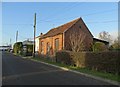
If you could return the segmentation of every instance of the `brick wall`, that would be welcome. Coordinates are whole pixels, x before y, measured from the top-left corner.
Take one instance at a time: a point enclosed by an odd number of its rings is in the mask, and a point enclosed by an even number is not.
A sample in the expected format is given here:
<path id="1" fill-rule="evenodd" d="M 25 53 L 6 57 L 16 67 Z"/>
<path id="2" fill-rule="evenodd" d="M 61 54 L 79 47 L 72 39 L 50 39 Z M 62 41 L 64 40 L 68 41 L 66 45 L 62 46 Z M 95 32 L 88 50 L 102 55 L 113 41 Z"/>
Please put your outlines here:
<path id="1" fill-rule="evenodd" d="M 87 51 L 90 49 L 91 45 L 93 42 L 93 38 L 92 34 L 91 34 L 82 20 L 83 19 L 80 20 L 76 23 L 70 28 L 66 31 L 65 32 L 65 33 L 53 36 L 54 37 L 49 37 L 41 39 L 40 40 L 39 47 L 40 45 L 39 49 L 39 53 L 41 53 L 41 44 L 42 40 L 44 43 L 43 47 L 44 51 L 44 54 L 48 53 L 46 51 L 47 47 L 47 43 L 50 43 L 51 47 L 51 49 L 50 53 L 53 54 L 54 54 L 55 48 L 55 39 L 57 39 L 58 37 L 59 41 L 59 50 L 65 49 L 66 50 L 71 50 L 71 45 L 70 47 L 69 41 L 70 33 L 74 32 L 72 31 L 78 32 L 79 30 L 80 34 L 78 36 L 82 34 L 84 34 L 86 36 L 84 42 L 86 52 Z"/>
<path id="2" fill-rule="evenodd" d="M 86 51 L 90 49 L 91 45 L 93 42 L 93 37 L 90 33 L 86 26 L 82 20 L 79 21 L 71 27 L 71 28 L 66 31 L 64 35 L 66 36 L 64 36 L 65 40 L 65 49 L 67 50 L 71 50 L 69 42 L 71 40 L 69 38 L 71 33 L 76 32 L 80 32 L 79 35 L 81 34 L 86 35 L 84 42 L 84 43 L 86 50 Z M 81 28 L 80 29 L 80 27 L 81 27 Z"/>
<path id="3" fill-rule="evenodd" d="M 62 38 L 63 40 L 63 36 L 64 35 L 61 34 L 51 37 L 44 38 L 39 40 L 40 41 L 39 48 L 39 53 L 41 53 L 41 48 L 42 50 L 41 44 L 42 40 L 44 42 L 43 46 L 44 52 L 44 56 L 47 52 L 47 43 L 50 43 L 51 49 L 50 50 L 50 54 L 52 54 L 53 56 L 55 49 L 55 39 L 59 39 L 59 50 L 62 50 L 63 48 L 63 42 Z"/>

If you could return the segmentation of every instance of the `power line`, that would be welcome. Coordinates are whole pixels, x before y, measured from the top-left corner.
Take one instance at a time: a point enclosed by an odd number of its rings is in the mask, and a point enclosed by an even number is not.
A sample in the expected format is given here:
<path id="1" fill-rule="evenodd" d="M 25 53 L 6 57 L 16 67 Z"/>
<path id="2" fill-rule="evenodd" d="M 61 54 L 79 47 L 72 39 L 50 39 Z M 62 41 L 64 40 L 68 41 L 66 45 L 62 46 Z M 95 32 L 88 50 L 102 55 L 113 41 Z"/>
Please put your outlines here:
<path id="1" fill-rule="evenodd" d="M 107 21 L 97 21 L 91 22 L 93 21 L 90 22 L 86 22 L 89 23 L 105 23 L 116 22 L 120 22 L 117 20 L 109 20 Z"/>
<path id="2" fill-rule="evenodd" d="M 12 25 L 10 26 L 14 25 L 12 26 L 16 25 L 27 26 L 33 26 L 33 24 L 2 24 L 5 25 Z"/>
<path id="3" fill-rule="evenodd" d="M 102 14 L 110 12 L 117 11 L 117 9 L 112 9 L 110 10 L 106 10 L 98 12 L 91 13 L 89 14 L 85 14 L 81 15 L 81 17 L 90 16 L 91 15 Z"/>
<path id="4" fill-rule="evenodd" d="M 84 14 L 78 17 L 84 17 L 93 15 L 97 15 L 106 13 L 110 12 L 117 11 L 117 9 L 113 9 L 111 10 L 107 10 L 96 12 L 95 12 L 88 14 Z M 73 16 L 72 16 L 68 18 L 64 17 L 65 18 L 57 18 L 53 20 L 59 20 L 57 19 L 62 20 L 69 19 L 75 17 Z M 47 20 L 50 21 L 54 21 L 52 20 Z"/>
<path id="5" fill-rule="evenodd" d="M 109 22 L 120 22 L 119 20 L 107 20 L 107 21 L 90 21 L 86 23 L 109 23 Z M 56 21 L 45 21 L 45 20 L 40 20 L 39 24 L 41 22 L 42 23 L 42 22 L 48 22 L 48 23 L 52 23 L 53 24 L 53 23 L 62 23 L 62 21 L 61 22 L 56 22 Z M 19 25 L 19 24 L 12 24 L 12 25 Z M 25 38 L 24 36 L 23 38 Z M 54 22 L 52 23 L 52 22 Z M 9 25 L 9 24 L 8 25 Z M 10 24 L 11 25 L 11 24 Z"/>
<path id="6" fill-rule="evenodd" d="M 40 20 L 38 20 L 40 21 L 36 23 L 38 23 L 47 22 L 49 23 L 54 22 L 51 24 L 56 23 L 62 23 L 60 22 L 52 21 Z"/>
<path id="7" fill-rule="evenodd" d="M 75 3 L 75 4 L 72 3 L 72 4 L 69 5 L 68 3 L 68 6 L 65 6 L 64 8 L 61 9 L 67 10 L 67 11 L 65 11 L 64 13 L 67 12 L 69 10 L 69 11 L 75 7 L 76 7 L 78 3 Z M 54 12 L 53 14 L 48 16 L 44 19 L 43 20 L 45 20 L 51 17 L 51 16 L 53 16 L 60 11 Z M 79 2 L 79 0 L 76 1 L 74 2 Z M 68 8 L 68 6 L 71 8 Z M 57 14 L 58 16 L 59 14 Z M 71 5 L 72 5 L 72 6 Z"/>
<path id="8" fill-rule="evenodd" d="M 97 15 L 110 12 L 116 11 L 118 9 L 110 9 L 112 10 L 107 10 L 96 12 L 88 14 L 84 14 L 80 16 L 83 17 L 88 16 L 95 15 L 99 14 Z M 63 23 L 59 21 L 47 20 L 38 20 L 40 21 L 36 23 L 41 23 L 39 22 L 43 23 L 41 22 L 46 22 L 53 23 L 51 22 L 58 23 Z M 66 18 L 56 18 L 56 20 L 59 19 L 60 20 L 61 19 L 62 20 L 69 19 L 75 16 L 72 16 L 68 18 L 64 17 Z"/>
<path id="9" fill-rule="evenodd" d="M 67 12 L 68 12 L 69 9 L 69 11 L 75 7 L 79 6 L 78 5 L 76 5 L 80 3 L 77 3 L 73 4 L 71 5 L 73 6 L 69 6 L 71 7 L 66 9 L 65 7 L 64 10 L 67 10 L 63 13 L 62 14 L 64 14 Z M 56 13 L 56 16 L 55 13 L 49 16 L 48 17 L 48 18 L 46 16 L 46 18 L 42 20 L 39 20 L 37 23 L 41 22 L 40 21 L 49 22 L 51 22 L 47 20 L 48 21 L 44 21 L 49 18 L 51 18 L 51 16 L 54 16 L 55 15 L 55 16 L 55 17 L 61 15 L 61 14 L 58 14 L 57 15 Z M 68 7 L 68 6 L 67 5 L 67 7 Z M 58 13 L 58 12 L 57 11 L 57 13 Z M 57 21 L 57 23 L 58 23 L 58 22 Z"/>
<path id="10" fill-rule="evenodd" d="M 105 21 L 89 21 L 86 23 L 105 23 L 116 22 L 120 22 L 120 21 L 116 20 L 109 20 Z M 61 22 L 55 22 L 58 23 L 63 23 Z M 45 21 L 43 22 L 47 22 L 49 21 Z M 48 22 L 52 22 L 54 21 L 50 21 Z M 41 20 L 41 22 L 42 22 L 42 21 Z"/>
<path id="11" fill-rule="evenodd" d="M 21 36 L 19 33 L 19 39 L 29 39 L 27 37 Z M 12 34 L 5 31 L 3 32 L 8 35 L 10 36 L 8 37 L 14 36 Z"/>

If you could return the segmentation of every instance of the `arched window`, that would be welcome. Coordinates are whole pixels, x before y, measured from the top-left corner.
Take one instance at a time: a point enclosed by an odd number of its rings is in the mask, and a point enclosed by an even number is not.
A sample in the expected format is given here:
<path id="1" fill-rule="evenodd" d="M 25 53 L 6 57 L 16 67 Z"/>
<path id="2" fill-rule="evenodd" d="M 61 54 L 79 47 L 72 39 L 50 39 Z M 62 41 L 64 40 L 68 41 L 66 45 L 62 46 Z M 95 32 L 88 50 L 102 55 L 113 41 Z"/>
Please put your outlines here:
<path id="1" fill-rule="evenodd" d="M 42 40 L 41 45 L 41 54 L 44 54 L 44 42 Z"/>
<path id="2" fill-rule="evenodd" d="M 55 49 L 56 51 L 59 50 L 59 38 L 55 39 Z"/>
<path id="3" fill-rule="evenodd" d="M 48 41 L 47 46 L 47 50 L 46 48 L 47 54 L 50 54 L 50 43 Z"/>

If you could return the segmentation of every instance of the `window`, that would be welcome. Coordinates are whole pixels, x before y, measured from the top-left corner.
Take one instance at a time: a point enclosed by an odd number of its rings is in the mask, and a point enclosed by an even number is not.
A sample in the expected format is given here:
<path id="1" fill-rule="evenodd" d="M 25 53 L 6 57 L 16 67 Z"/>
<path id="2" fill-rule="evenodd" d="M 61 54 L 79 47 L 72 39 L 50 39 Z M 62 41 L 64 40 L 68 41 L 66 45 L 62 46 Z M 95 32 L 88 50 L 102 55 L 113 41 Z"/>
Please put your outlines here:
<path id="1" fill-rule="evenodd" d="M 47 54 L 50 54 L 50 43 L 48 41 L 47 46 L 47 50 L 46 48 Z"/>
<path id="2" fill-rule="evenodd" d="M 55 50 L 59 50 L 59 39 L 57 39 L 59 38 L 55 39 Z"/>
<path id="3" fill-rule="evenodd" d="M 45 53 L 44 52 L 44 42 L 42 40 L 41 45 L 41 54 Z"/>
<path id="4" fill-rule="evenodd" d="M 79 28 L 82 28 L 80 25 Z"/>

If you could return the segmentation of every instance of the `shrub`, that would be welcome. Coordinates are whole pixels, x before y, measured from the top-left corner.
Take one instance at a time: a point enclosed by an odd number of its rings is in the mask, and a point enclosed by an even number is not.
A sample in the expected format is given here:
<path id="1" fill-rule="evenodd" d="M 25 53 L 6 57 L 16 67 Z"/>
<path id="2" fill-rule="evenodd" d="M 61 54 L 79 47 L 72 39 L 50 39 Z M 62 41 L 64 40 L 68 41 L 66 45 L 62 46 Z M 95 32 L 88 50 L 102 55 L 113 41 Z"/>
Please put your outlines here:
<path id="1" fill-rule="evenodd" d="M 26 44 L 28 45 L 24 45 L 26 46 L 26 50 L 23 51 L 23 55 L 26 56 L 32 56 L 33 50 L 33 45 Z"/>
<path id="2" fill-rule="evenodd" d="M 23 45 L 22 46 L 22 42 L 18 42 L 14 44 L 13 49 L 14 53 L 17 54 L 21 54 Z"/>
<path id="3" fill-rule="evenodd" d="M 95 70 L 100 71 L 112 73 L 117 74 L 115 73 L 120 74 L 120 59 L 117 57 L 120 56 L 120 53 L 116 52 L 118 51 L 110 52 L 74 52 L 64 51 L 60 51 L 56 53 L 56 57 L 57 61 L 58 62 L 71 65 L 74 65 L 78 67 L 82 67 L 82 68 L 84 67 Z"/>
<path id="4" fill-rule="evenodd" d="M 72 62 L 70 58 L 71 58 L 69 52 L 67 51 L 60 51 L 56 52 L 56 62 L 63 63 L 64 64 L 71 65 L 71 61 Z"/>
<path id="5" fill-rule="evenodd" d="M 115 50 L 120 51 L 120 43 L 119 42 L 115 42 L 108 48 L 111 50 Z"/>
<path id="6" fill-rule="evenodd" d="M 93 50 L 94 52 L 105 51 L 107 50 L 107 48 L 105 44 L 101 42 L 95 42 L 93 45 Z"/>
<path id="7" fill-rule="evenodd" d="M 33 45 L 26 45 L 27 47 L 27 53 L 32 53 L 33 51 Z"/>
<path id="8" fill-rule="evenodd" d="M 100 52 L 96 53 L 86 53 L 85 62 L 86 67 L 87 67 L 94 70 L 106 72 L 113 73 L 118 73 L 119 72 L 118 69 L 119 66 L 117 66 L 119 62 L 118 61 L 118 52 Z"/>

